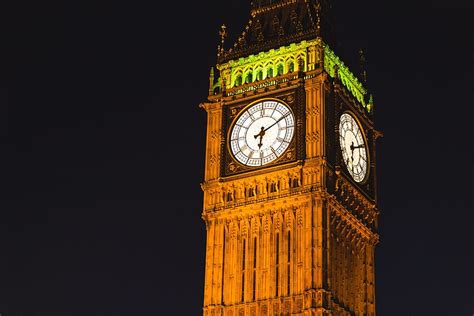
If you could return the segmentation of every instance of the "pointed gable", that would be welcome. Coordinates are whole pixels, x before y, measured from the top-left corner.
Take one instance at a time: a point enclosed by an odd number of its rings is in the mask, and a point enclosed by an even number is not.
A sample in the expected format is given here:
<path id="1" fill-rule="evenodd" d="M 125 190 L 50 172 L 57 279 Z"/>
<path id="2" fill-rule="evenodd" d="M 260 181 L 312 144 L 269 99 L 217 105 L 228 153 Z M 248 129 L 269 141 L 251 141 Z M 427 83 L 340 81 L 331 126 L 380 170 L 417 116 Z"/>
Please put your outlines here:
<path id="1" fill-rule="evenodd" d="M 326 15 L 325 8 L 329 6 L 324 0 L 257 0 L 252 3 L 251 16 L 249 21 L 235 43 L 230 49 L 222 51 L 218 57 L 218 62 L 220 63 L 246 56 L 259 52 L 268 50 L 304 40 L 316 38 L 319 34 L 320 29 L 318 26 L 323 25 L 322 31 L 327 34 L 325 25 L 329 25 L 325 20 L 321 22 L 321 16 Z"/>

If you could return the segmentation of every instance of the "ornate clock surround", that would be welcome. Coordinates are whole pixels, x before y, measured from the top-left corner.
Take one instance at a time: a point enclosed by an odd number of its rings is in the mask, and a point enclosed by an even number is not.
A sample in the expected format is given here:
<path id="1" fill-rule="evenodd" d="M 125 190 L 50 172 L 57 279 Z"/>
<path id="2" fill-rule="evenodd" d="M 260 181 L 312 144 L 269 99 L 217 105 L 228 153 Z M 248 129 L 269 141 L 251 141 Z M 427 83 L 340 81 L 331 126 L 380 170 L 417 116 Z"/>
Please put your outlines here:
<path id="1" fill-rule="evenodd" d="M 333 83 L 337 86 L 335 90 L 335 100 L 334 105 L 335 111 L 335 115 L 332 122 L 335 133 L 332 134 L 334 138 L 333 144 L 335 144 L 333 150 L 337 151 L 335 155 L 336 162 L 336 166 L 340 174 L 343 175 L 346 180 L 354 186 L 359 188 L 361 192 L 371 199 L 374 199 L 376 195 L 375 188 L 375 151 L 374 153 L 376 136 L 374 133 L 374 127 L 366 113 L 348 93 L 343 87 L 338 86 L 338 83 Z M 349 173 L 342 158 L 342 153 L 340 147 L 338 126 L 341 115 L 348 112 L 357 122 L 364 136 L 366 144 L 368 158 L 367 175 L 363 182 L 356 182 Z"/>
<path id="2" fill-rule="evenodd" d="M 225 132 L 221 139 L 221 151 L 223 155 L 220 168 L 222 177 L 230 176 L 273 167 L 284 164 L 295 163 L 304 159 L 305 143 L 304 145 L 305 126 L 304 122 L 305 114 L 305 94 L 303 86 L 296 86 L 295 88 L 266 96 L 257 96 L 236 102 L 226 104 L 223 109 L 224 113 L 222 123 L 222 130 Z M 282 102 L 290 108 L 295 116 L 295 131 L 294 136 L 288 148 L 283 155 L 274 161 L 263 166 L 253 167 L 243 165 L 236 160 L 229 149 L 228 142 L 229 138 L 228 135 L 232 126 L 233 121 L 238 117 L 242 110 L 251 104 L 266 99 Z"/>

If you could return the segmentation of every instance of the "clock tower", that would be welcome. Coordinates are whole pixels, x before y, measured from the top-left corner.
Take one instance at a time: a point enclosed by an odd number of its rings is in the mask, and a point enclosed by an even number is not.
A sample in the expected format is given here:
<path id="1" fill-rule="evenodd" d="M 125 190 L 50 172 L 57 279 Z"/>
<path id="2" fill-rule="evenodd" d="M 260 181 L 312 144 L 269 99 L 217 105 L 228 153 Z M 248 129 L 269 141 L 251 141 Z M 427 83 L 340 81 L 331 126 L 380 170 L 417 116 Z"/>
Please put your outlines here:
<path id="1" fill-rule="evenodd" d="M 378 211 L 376 185 L 375 140 L 381 134 L 374 129 L 374 106 L 365 86 L 365 73 L 356 76 L 333 51 L 333 24 L 330 18 L 330 0 L 257 0 L 252 2 L 250 20 L 234 45 L 229 49 L 224 49 L 226 29 L 222 27 L 216 70 L 211 70 L 208 100 L 200 105 L 207 111 L 207 127 L 203 211 L 202 216 L 206 225 L 206 257 L 203 314 L 216 316 L 293 315 L 375 315 L 374 249 L 379 239 L 377 232 Z"/>

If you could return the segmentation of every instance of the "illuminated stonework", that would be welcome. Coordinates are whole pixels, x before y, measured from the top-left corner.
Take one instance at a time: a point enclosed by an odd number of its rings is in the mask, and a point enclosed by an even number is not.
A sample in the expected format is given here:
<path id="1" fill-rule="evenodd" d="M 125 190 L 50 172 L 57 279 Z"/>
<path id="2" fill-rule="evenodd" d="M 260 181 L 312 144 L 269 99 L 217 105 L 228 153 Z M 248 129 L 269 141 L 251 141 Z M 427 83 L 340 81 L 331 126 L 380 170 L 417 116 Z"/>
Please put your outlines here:
<path id="1" fill-rule="evenodd" d="M 315 1 L 287 0 L 259 6 L 263 1 L 255 1 L 247 34 L 254 34 L 255 38 L 242 35 L 233 49 L 226 52 L 220 49 L 217 82 L 212 71 L 208 101 L 201 104 L 207 113 L 207 124 L 205 172 L 202 188 L 204 195 L 202 216 L 206 225 L 206 258 L 203 314 L 207 316 L 302 315 L 375 315 L 374 249 L 379 239 L 377 232 L 378 211 L 376 198 L 375 141 L 379 133 L 374 128 L 372 113 L 373 100 L 366 102 L 367 92 L 360 82 L 318 36 L 318 7 L 311 6 L 303 16 L 296 14 Z M 235 122 L 252 106 L 266 100 L 276 100 L 289 107 L 294 116 L 294 135 L 286 150 L 268 164 L 242 164 L 234 155 L 245 145 L 244 140 L 232 150 L 232 132 Z M 363 134 L 353 146 L 352 142 L 340 147 L 339 122 L 344 113 L 351 113 L 356 119 Z M 344 162 L 341 147 L 351 153 L 363 144 L 367 161 L 365 177 L 359 182 L 347 168 L 351 165 Z M 268 135 L 252 130 L 248 143 L 264 144 Z M 250 54 L 259 47 L 267 47 L 266 39 L 276 47 Z M 262 130 L 267 131 L 274 122 L 261 120 Z M 285 25 L 274 16 L 289 16 Z M 303 39 L 287 44 L 294 38 Z M 265 25 L 270 25 L 268 30 L 263 31 Z M 279 32 L 272 36 L 272 29 Z"/>
<path id="2" fill-rule="evenodd" d="M 368 112 L 370 112 L 370 108 L 366 107 L 365 97 L 367 93 L 366 89 L 363 86 L 344 63 L 334 54 L 326 44 L 325 48 L 324 63 L 324 69 L 329 73 L 331 77 L 334 77 L 334 73 L 335 65 L 337 65 L 338 75 L 342 83 L 361 104 L 365 107 Z"/>
<path id="3" fill-rule="evenodd" d="M 318 67 L 315 61 L 321 61 L 326 72 L 332 77 L 334 77 L 334 71 L 337 67 L 339 77 L 342 83 L 348 90 L 365 109 L 370 112 L 365 100 L 367 92 L 359 80 L 330 48 L 318 39 L 308 41 L 304 41 L 257 54 L 239 58 L 238 60 L 231 60 L 224 64 L 217 65 L 217 69 L 220 71 L 221 75 L 216 82 L 212 84 L 213 90 L 222 89 L 223 81 L 225 84 L 225 89 L 227 90 L 247 84 L 251 84 L 260 81 L 273 78 L 290 73 L 295 73 L 299 71 L 311 71 Z M 319 56 L 324 52 L 324 59 Z M 323 52 L 318 48 L 324 47 Z"/>

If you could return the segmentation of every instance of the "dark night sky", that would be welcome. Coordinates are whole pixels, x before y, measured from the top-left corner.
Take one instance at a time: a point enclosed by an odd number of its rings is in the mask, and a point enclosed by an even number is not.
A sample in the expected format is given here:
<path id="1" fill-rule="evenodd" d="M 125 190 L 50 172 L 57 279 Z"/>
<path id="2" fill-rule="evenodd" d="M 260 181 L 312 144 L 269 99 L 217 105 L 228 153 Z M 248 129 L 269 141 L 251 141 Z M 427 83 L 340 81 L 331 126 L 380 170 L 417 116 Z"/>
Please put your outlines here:
<path id="1" fill-rule="evenodd" d="M 126 1 L 95 1 L 4 1 L 0 8 L 0 192 L 0 311 L 1 315 L 200 315 L 202 302 L 204 263 L 204 225 L 200 218 L 202 195 L 199 185 L 203 177 L 204 156 L 205 112 L 197 107 L 207 94 L 209 68 L 214 64 L 219 25 L 225 21 L 234 39 L 248 17 L 248 1 Z M 335 9 L 340 46 L 336 49 L 349 64 L 354 62 L 359 46 L 367 50 L 369 82 L 377 107 L 377 126 L 385 135 L 378 147 L 378 169 L 381 213 L 380 229 L 381 241 L 377 249 L 377 300 L 379 315 L 469 315 L 473 313 L 472 263 L 473 183 L 473 151 L 472 112 L 474 27 L 471 21 L 474 13 L 471 1 L 365 1 L 337 1 Z"/>

